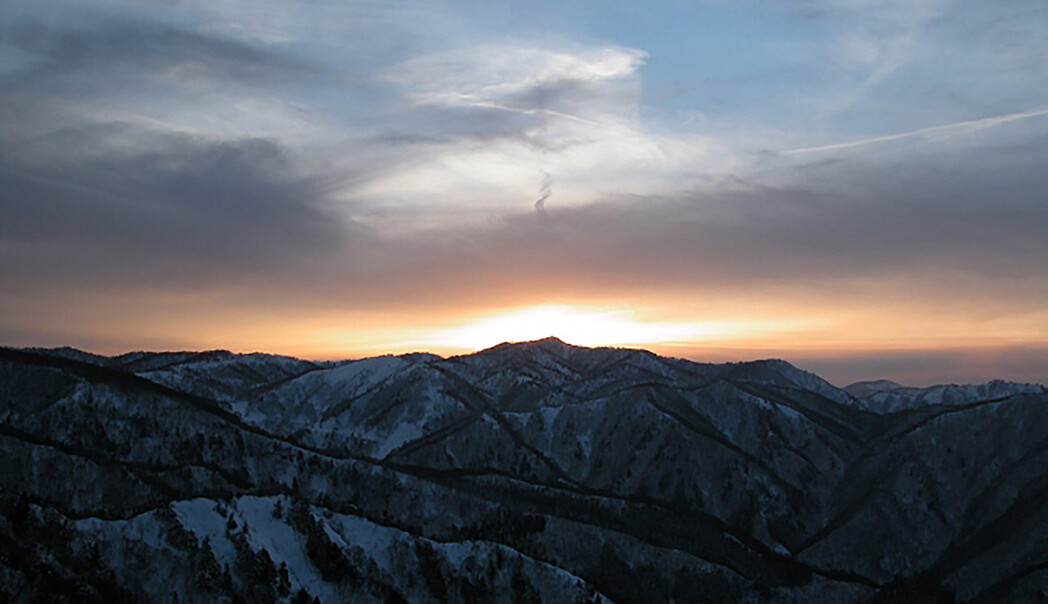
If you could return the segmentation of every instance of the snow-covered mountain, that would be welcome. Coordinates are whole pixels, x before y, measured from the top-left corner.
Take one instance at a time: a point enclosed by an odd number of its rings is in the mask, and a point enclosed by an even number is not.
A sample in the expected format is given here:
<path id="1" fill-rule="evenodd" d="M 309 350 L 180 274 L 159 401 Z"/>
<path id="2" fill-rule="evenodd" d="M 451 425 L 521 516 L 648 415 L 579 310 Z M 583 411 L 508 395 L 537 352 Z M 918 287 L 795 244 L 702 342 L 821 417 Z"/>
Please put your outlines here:
<path id="1" fill-rule="evenodd" d="M 715 365 L 665 358 L 640 350 L 574 347 L 554 339 L 497 346 L 475 354 L 449 358 L 418 354 L 322 364 L 256 353 L 137 353 L 108 358 L 70 349 L 0 350 L 0 592 L 9 601 L 72 601 L 473 602 L 1042 602 L 1048 595 L 1048 391 L 1038 385 L 990 384 L 911 389 L 880 380 L 840 389 L 781 360 Z"/>
<path id="2" fill-rule="evenodd" d="M 906 387 L 885 379 L 854 383 L 842 389 L 863 402 L 868 408 L 881 412 L 886 412 L 923 407 L 932 404 L 958 406 L 999 398 L 1007 398 L 1021 393 L 1044 394 L 1048 391 L 1043 385 L 1038 384 L 1009 382 L 998 380 L 976 385 L 939 385 L 923 388 Z"/>

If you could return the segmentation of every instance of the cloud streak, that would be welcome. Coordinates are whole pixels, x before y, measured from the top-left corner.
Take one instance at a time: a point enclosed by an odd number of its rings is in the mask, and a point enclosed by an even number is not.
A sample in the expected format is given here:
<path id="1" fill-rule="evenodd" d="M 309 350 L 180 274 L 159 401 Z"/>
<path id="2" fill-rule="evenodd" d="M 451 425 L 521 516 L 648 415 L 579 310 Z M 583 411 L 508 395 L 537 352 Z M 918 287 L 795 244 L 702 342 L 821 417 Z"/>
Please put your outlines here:
<path id="1" fill-rule="evenodd" d="M 939 139 L 977 131 L 1020 120 L 1048 115 L 1048 107 L 1039 107 L 1030 110 L 971 120 L 960 121 L 948 124 L 918 129 L 889 135 L 879 136 L 840 143 L 780 151 L 784 155 L 793 155 L 820 152 L 846 150 L 864 146 L 910 139 Z"/>

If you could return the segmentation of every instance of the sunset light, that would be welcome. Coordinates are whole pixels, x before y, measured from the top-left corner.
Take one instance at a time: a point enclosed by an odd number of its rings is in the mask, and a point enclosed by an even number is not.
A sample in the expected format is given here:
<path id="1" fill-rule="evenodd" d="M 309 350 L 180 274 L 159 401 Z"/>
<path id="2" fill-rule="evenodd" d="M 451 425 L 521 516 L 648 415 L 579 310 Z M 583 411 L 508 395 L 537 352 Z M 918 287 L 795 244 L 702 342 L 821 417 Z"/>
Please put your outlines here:
<path id="1" fill-rule="evenodd" d="M 554 336 L 572 344 L 587 346 L 645 345 L 696 340 L 722 333 L 724 328 L 714 323 L 643 322 L 636 319 L 628 311 L 586 310 L 568 306 L 551 305 L 518 309 L 484 318 L 460 327 L 436 332 L 427 343 L 441 346 L 479 350 L 507 341 L 528 341 Z"/>

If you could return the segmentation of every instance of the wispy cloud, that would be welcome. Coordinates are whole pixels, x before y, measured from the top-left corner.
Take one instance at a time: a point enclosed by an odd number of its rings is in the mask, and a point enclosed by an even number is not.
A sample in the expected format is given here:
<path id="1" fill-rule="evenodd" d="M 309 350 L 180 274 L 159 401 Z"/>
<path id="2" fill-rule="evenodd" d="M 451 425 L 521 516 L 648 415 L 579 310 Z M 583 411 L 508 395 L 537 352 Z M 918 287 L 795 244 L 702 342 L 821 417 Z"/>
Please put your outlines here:
<path id="1" fill-rule="evenodd" d="M 574 122 L 576 126 L 588 126 L 585 133 L 593 137 L 594 128 L 636 128 L 639 85 L 638 72 L 647 60 L 647 53 L 634 49 L 606 46 L 563 45 L 557 50 L 538 43 L 504 43 L 472 46 L 454 51 L 423 55 L 386 69 L 386 78 L 401 87 L 413 103 L 420 106 L 459 111 L 471 109 L 499 111 L 529 116 L 535 120 L 523 123 L 523 131 L 535 144 L 556 147 L 567 138 L 580 138 L 583 132 L 561 121 Z M 557 126 L 569 128 L 557 141 Z"/>
<path id="2" fill-rule="evenodd" d="M 939 139 L 982 130 L 1018 120 L 1048 115 L 1048 105 L 1029 110 L 1007 114 L 957 122 L 887 135 L 872 137 L 840 143 L 793 149 L 779 152 L 784 155 L 791 155 L 851 149 L 864 146 L 909 139 L 924 139 L 928 140 Z"/>
<path id="3" fill-rule="evenodd" d="M 918 50 L 922 33 L 929 24 L 948 10 L 950 0 L 922 0 L 910 2 L 898 2 L 894 0 L 854 0 L 847 2 L 829 3 L 830 10 L 836 13 L 843 32 L 839 35 L 836 60 L 847 71 L 862 74 L 857 84 L 849 85 L 820 110 L 821 120 L 828 120 L 850 109 L 872 89 L 890 77 L 914 57 Z"/>
<path id="4" fill-rule="evenodd" d="M 712 154 L 710 139 L 660 135 L 645 126 L 640 117 L 641 89 L 640 74 L 648 55 L 640 50 L 607 45 L 514 41 L 422 55 L 385 69 L 384 77 L 404 93 L 406 102 L 397 109 L 405 124 L 416 127 L 416 133 L 431 133 L 431 139 L 416 139 L 430 151 L 417 161 L 370 183 L 359 193 L 375 199 L 414 198 L 425 204 L 454 199 L 461 206 L 506 208 L 513 200 L 527 204 L 547 173 L 558 181 L 558 203 L 576 204 L 592 200 L 603 191 L 636 192 L 640 183 L 651 187 L 653 175 L 665 187 L 679 167 Z"/>

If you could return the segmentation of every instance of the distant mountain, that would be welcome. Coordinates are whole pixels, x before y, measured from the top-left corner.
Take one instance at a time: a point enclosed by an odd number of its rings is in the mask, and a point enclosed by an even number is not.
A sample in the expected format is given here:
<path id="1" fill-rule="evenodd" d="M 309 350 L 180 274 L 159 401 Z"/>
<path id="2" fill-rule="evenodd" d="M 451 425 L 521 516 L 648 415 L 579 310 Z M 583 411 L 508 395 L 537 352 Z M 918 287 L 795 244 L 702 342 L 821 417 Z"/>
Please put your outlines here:
<path id="1" fill-rule="evenodd" d="M 1038 385 L 1004 383 L 912 389 L 883 380 L 840 389 L 783 361 L 707 365 L 628 349 L 574 347 L 552 338 L 448 358 L 419 354 L 320 364 L 279 356 L 225 352 L 137 353 L 108 358 L 70 349 L 0 349 L 0 602 L 147 602 L 1044 602 L 1048 593 L 1048 390 Z"/>
<path id="2" fill-rule="evenodd" d="M 889 380 L 876 380 L 854 383 L 842 389 L 873 410 L 884 412 L 922 407 L 932 404 L 945 405 L 964 405 L 969 403 L 1009 397 L 1021 393 L 1045 394 L 1046 390 L 1042 384 L 1018 383 L 995 380 L 983 384 L 973 385 L 940 385 L 922 388 L 905 387 Z"/>
<path id="3" fill-rule="evenodd" d="M 843 390 L 854 397 L 861 399 L 876 394 L 888 392 L 894 392 L 907 389 L 906 387 L 887 379 L 874 380 L 857 382 L 844 387 Z"/>

